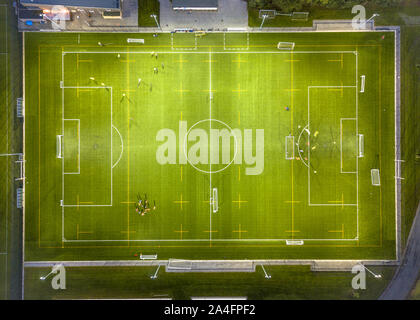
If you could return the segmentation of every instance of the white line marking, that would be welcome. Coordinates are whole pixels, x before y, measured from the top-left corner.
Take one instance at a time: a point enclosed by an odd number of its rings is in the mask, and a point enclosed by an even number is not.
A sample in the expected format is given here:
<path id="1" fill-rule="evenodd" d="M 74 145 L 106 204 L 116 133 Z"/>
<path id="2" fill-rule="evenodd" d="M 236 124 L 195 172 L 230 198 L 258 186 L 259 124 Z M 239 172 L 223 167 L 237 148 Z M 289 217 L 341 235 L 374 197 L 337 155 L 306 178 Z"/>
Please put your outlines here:
<path id="1" fill-rule="evenodd" d="M 127 51 L 108 51 L 104 52 L 96 51 L 64 51 L 63 54 L 119 54 L 117 53 L 123 54 L 127 54 Z M 356 53 L 353 51 L 293 51 L 293 54 L 326 54 L 335 53 L 352 54 Z M 244 51 L 240 53 L 247 54 L 290 54 L 290 51 Z M 208 54 L 208 52 L 202 51 L 204 52 L 199 51 L 195 52 L 196 51 L 188 51 L 184 52 L 178 51 L 161 51 L 159 52 L 153 51 L 160 54 Z M 213 54 L 237 54 L 237 52 L 221 51 L 213 51 Z M 135 52 L 130 51 L 129 54 L 151 54 L 152 51 L 139 51 Z"/>
<path id="2" fill-rule="evenodd" d="M 123 139 L 121 134 L 118 129 L 114 126 L 112 124 L 112 128 L 114 128 L 118 134 L 120 138 L 121 143 L 121 147 L 122 149 L 119 157 L 115 164 L 112 167 L 112 169 L 118 164 L 122 157 L 124 149 L 123 144 Z"/>
<path id="3" fill-rule="evenodd" d="M 148 239 L 130 239 L 130 241 L 137 242 L 208 242 L 211 240 L 207 239 L 156 239 L 152 240 Z M 239 242 L 274 242 L 290 240 L 290 238 L 278 239 L 239 239 L 232 238 L 228 239 L 213 239 L 210 241 L 221 242 L 232 242 L 230 241 Z M 111 240 L 103 239 L 105 240 L 67 240 L 67 239 L 63 241 L 68 243 L 75 242 L 127 242 L 127 239 Z M 358 241 L 358 238 L 348 239 L 311 239 L 302 238 L 294 240 L 315 241 Z"/>
<path id="4" fill-rule="evenodd" d="M 212 61 L 211 50 L 209 53 L 209 116 L 210 122 L 209 120 L 210 131 L 208 132 L 211 132 L 212 124 Z M 211 205 L 212 187 L 212 167 L 211 160 L 212 158 L 210 154 L 209 169 L 209 178 L 210 176 L 209 191 L 210 203 Z M 209 240 L 212 241 L 212 207 L 210 204 L 209 209 L 210 215 L 209 228 L 210 232 L 209 233 Z"/>
<path id="5" fill-rule="evenodd" d="M 132 241 L 153 242 L 158 241 L 158 242 L 173 241 L 210 241 L 208 240 L 215 241 L 285 241 L 289 239 L 212 239 L 210 231 L 210 239 L 170 239 L 148 240 L 129 240 Z M 326 53 L 349 53 L 355 54 L 355 51 L 294 51 L 294 54 L 309 54 L 313 53 L 317 54 Z M 64 223 L 63 226 L 63 242 L 123 242 L 128 240 L 66 240 L 64 237 Z M 104 52 L 87 52 L 67 51 L 62 54 L 81 54 L 85 53 L 90 54 L 105 54 L 128 53 L 124 51 Z M 358 237 L 351 239 L 307 239 L 303 238 L 298 240 L 311 241 L 357 241 Z M 267 51 L 255 52 L 245 51 L 241 53 L 260 54 L 289 54 L 289 52 L 273 51 Z M 170 52 L 160 52 L 158 53 L 179 54 L 187 54 L 191 53 L 202 54 L 207 54 L 207 52 L 179 52 L 181 51 L 174 52 L 168 51 Z M 357 84 L 356 86 L 328 86 L 331 88 L 357 88 Z M 80 207 L 113 206 L 112 205 L 79 205 Z M 213 52 L 216 54 L 237 54 L 237 52 L 225 52 Z M 150 54 L 150 52 L 130 52 L 130 54 Z M 112 92 L 112 87 L 84 87 L 87 88 L 110 88 Z M 64 207 L 76 207 L 77 205 L 64 205 L 63 210 L 64 212 Z M 326 86 L 310 86 L 313 88 L 322 88 Z M 346 206 L 357 206 L 357 204 L 344 204 Z M 65 88 L 85 88 L 83 87 L 62 87 Z M 335 206 L 335 204 L 322 204 L 328 206 Z M 309 127 L 309 108 L 308 111 L 308 131 Z M 111 168 L 111 181 L 112 179 L 112 166 Z M 64 83 L 64 71 L 63 72 L 63 85 Z M 309 105 L 309 93 L 308 95 L 308 107 Z M 211 69 L 211 58 L 210 59 L 210 71 Z M 112 122 L 112 111 L 111 113 L 111 124 Z M 317 204 L 312 204 L 313 206 L 317 206 Z M 209 53 L 210 57 L 211 57 L 211 53 Z M 64 64 L 62 69 L 64 70 Z M 211 77 L 211 71 L 210 73 L 210 79 Z M 309 92 L 309 86 L 308 88 L 308 94 Z M 111 105 L 112 103 L 112 97 L 111 99 Z M 210 183 L 210 189 L 211 187 L 211 181 Z M 340 206 L 343 204 L 337 204 Z M 210 221 L 211 219 L 211 213 L 210 215 Z"/>

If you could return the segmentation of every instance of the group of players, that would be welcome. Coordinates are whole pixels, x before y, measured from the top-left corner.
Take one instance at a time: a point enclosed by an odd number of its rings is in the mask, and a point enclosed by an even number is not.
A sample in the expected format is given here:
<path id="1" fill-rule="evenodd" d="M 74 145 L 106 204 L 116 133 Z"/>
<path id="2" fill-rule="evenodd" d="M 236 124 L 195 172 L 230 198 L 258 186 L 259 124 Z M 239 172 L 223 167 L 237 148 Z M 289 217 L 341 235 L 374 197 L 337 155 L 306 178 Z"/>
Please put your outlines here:
<path id="1" fill-rule="evenodd" d="M 137 196 L 138 201 L 135 204 L 136 213 L 137 213 L 143 216 L 148 213 L 150 213 L 156 210 L 156 204 L 154 200 L 153 202 L 153 207 L 151 206 L 149 200 L 148 202 L 147 197 L 146 193 L 143 200 L 139 194 Z"/>

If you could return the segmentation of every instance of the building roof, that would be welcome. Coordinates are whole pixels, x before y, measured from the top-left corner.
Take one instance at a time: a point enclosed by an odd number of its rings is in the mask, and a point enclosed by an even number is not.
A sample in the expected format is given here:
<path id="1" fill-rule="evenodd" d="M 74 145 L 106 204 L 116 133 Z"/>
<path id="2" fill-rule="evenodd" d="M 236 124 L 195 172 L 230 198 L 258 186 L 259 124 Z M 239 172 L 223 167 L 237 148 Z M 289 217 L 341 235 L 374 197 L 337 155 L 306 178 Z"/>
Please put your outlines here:
<path id="1" fill-rule="evenodd" d="M 172 0 L 172 4 L 173 8 L 217 8 L 218 6 L 218 0 Z"/>
<path id="2" fill-rule="evenodd" d="M 120 0 L 20 0 L 21 5 L 46 5 L 50 6 L 59 5 L 73 7 L 98 8 L 111 9 L 120 9 Z"/>

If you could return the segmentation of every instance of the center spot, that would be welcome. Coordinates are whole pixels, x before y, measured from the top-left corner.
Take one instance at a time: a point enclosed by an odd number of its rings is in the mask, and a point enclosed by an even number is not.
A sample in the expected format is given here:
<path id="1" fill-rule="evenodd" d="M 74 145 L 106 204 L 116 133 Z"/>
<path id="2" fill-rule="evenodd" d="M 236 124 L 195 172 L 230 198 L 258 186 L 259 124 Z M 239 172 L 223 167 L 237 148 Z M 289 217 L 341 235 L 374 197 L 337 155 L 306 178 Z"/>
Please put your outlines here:
<path id="1" fill-rule="evenodd" d="M 187 132 L 184 141 L 184 153 L 189 164 L 197 170 L 204 173 L 215 173 L 223 171 L 232 164 L 238 151 L 238 140 L 233 129 L 225 123 L 216 119 L 205 119 L 198 122 L 191 126 Z"/>

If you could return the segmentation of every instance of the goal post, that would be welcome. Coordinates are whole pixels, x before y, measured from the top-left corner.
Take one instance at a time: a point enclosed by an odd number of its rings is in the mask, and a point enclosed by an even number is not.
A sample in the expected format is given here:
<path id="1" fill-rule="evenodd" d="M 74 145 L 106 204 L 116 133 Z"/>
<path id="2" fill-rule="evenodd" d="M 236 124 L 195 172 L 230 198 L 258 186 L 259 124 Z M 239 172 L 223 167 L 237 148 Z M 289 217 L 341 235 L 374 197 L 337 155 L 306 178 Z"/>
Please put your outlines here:
<path id="1" fill-rule="evenodd" d="M 364 157 L 364 136 L 363 134 L 359 134 L 358 137 L 358 157 L 360 158 Z"/>
<path id="2" fill-rule="evenodd" d="M 56 157 L 62 159 L 63 157 L 63 144 L 62 146 L 63 139 L 63 135 L 57 135 L 56 138 Z"/>
<path id="3" fill-rule="evenodd" d="M 262 17 L 266 17 L 266 19 L 273 19 L 275 18 L 277 13 L 276 10 L 260 9 L 259 12 L 259 18 L 262 19 L 264 18 Z"/>
<path id="4" fill-rule="evenodd" d="M 156 255 L 158 254 L 150 254 L 148 255 L 140 254 L 139 259 L 142 260 L 156 260 L 158 256 Z"/>
<path id="5" fill-rule="evenodd" d="M 136 43 L 143 44 L 145 43 L 144 39 L 138 38 L 127 38 L 127 43 Z"/>
<path id="6" fill-rule="evenodd" d="M 285 137 L 285 156 L 286 160 L 293 160 L 294 158 L 294 136 L 293 136 L 290 135 Z"/>
<path id="7" fill-rule="evenodd" d="M 195 31 L 195 33 L 194 31 L 195 37 L 202 37 L 206 35 L 207 33 L 205 31 L 199 30 L 200 31 Z"/>
<path id="8" fill-rule="evenodd" d="M 291 16 L 291 20 L 294 21 L 306 21 L 308 20 L 309 12 L 293 12 Z"/>
<path id="9" fill-rule="evenodd" d="M 380 186 L 380 174 L 379 169 L 371 169 L 371 181 L 372 185 L 376 186 Z"/>
<path id="10" fill-rule="evenodd" d="M 294 50 L 295 44 L 294 42 L 278 42 L 277 47 L 277 49 L 282 50 Z"/>
<path id="11" fill-rule="evenodd" d="M 217 213 L 218 211 L 218 190 L 217 188 L 213 188 L 212 193 L 212 201 L 213 213 Z"/>
<path id="12" fill-rule="evenodd" d="M 364 93 L 365 91 L 365 75 L 361 75 L 361 84 L 360 93 Z"/>
<path id="13" fill-rule="evenodd" d="M 304 240 L 286 240 L 286 245 L 304 245 Z"/>

